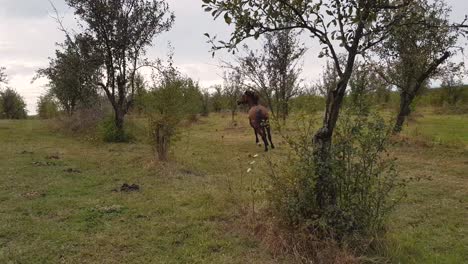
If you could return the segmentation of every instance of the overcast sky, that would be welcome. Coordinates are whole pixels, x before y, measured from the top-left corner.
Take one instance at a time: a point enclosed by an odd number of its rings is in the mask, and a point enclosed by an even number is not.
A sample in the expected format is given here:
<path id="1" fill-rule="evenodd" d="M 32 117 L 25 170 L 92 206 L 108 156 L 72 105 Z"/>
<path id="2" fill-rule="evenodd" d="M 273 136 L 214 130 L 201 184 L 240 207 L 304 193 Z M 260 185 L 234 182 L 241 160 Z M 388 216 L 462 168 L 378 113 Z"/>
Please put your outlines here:
<path id="1" fill-rule="evenodd" d="M 37 69 L 48 65 L 48 57 L 53 56 L 57 43 L 64 41 L 64 34 L 59 31 L 56 23 L 53 18 L 54 14 L 48 0 L 0 0 L 0 66 L 6 67 L 10 87 L 16 89 L 25 99 L 29 114 L 35 114 L 37 97 L 44 93 L 47 80 L 41 80 L 31 83 Z M 221 59 L 226 60 L 230 57 L 221 51 L 214 59 L 209 52 L 210 46 L 206 42 L 205 32 L 222 36 L 228 36 L 229 28 L 221 21 L 213 21 L 209 14 L 204 12 L 201 7 L 202 0 L 167 0 L 176 17 L 175 25 L 170 32 L 165 33 L 157 38 L 148 53 L 149 58 L 164 58 L 167 53 L 167 44 L 169 40 L 175 50 L 175 62 L 181 71 L 199 82 L 204 88 L 217 83 L 223 83 L 220 76 L 222 72 L 217 66 Z M 319 76 L 324 61 L 317 59 L 318 46 L 306 42 L 309 50 L 304 59 L 304 78 L 310 82 Z M 453 8 L 452 20 L 461 21 L 468 12 L 468 0 L 446 0 Z M 52 0 L 65 20 L 66 25 L 70 30 L 75 26 L 72 11 L 65 5 L 64 0 Z"/>

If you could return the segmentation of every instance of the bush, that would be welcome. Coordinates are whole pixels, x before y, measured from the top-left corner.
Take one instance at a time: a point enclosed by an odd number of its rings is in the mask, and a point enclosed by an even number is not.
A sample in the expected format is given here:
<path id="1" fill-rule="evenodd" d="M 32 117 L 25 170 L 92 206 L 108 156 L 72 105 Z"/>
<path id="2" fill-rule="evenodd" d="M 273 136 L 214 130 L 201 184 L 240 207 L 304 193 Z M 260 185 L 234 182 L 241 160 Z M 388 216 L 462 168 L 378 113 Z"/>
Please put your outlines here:
<path id="1" fill-rule="evenodd" d="M 404 182 L 400 181 L 397 176 L 394 160 L 387 157 L 388 140 L 391 131 L 381 118 L 375 116 L 359 117 L 344 113 L 338 125 L 331 150 L 331 169 L 330 182 L 335 186 L 337 202 L 335 206 L 323 209 L 316 203 L 316 196 L 319 189 L 314 160 L 314 149 L 310 139 L 312 135 L 304 134 L 297 140 L 290 141 L 293 147 L 294 152 L 288 163 L 293 164 L 284 173 L 272 175 L 272 187 L 269 191 L 269 198 L 273 207 L 273 211 L 280 213 L 281 219 L 285 220 L 288 225 L 320 235 L 332 236 L 339 240 L 347 238 L 366 237 L 383 230 L 385 219 L 401 196 L 400 188 Z"/>
<path id="2" fill-rule="evenodd" d="M 59 131 L 66 134 L 78 135 L 82 135 L 96 139 L 96 137 L 102 138 L 102 124 L 106 118 L 112 112 L 108 105 L 106 101 L 97 102 L 93 107 L 86 108 L 82 107 L 78 108 L 72 115 L 64 114 L 59 115 L 53 122 L 54 128 Z"/>
<path id="3" fill-rule="evenodd" d="M 198 114 L 202 109 L 202 95 L 197 84 L 190 79 L 181 76 L 176 72 L 170 72 L 164 79 L 159 87 L 156 88 L 145 96 L 145 111 L 149 120 L 149 126 L 152 144 L 153 144 L 159 160 L 167 160 L 170 145 L 176 138 L 177 131 L 182 120 L 187 119 L 190 121 L 196 120 Z"/>
<path id="4" fill-rule="evenodd" d="M 99 131 L 101 137 L 104 142 L 129 142 L 133 140 L 134 138 L 129 132 L 125 130 L 123 131 L 118 129 L 115 123 L 114 117 L 110 115 L 102 121 L 100 123 L 100 127 Z"/>
<path id="5" fill-rule="evenodd" d="M 21 96 L 14 90 L 8 87 L 6 90 L 0 92 L 0 118 L 13 119 L 23 119 L 27 118 L 26 104 Z"/>

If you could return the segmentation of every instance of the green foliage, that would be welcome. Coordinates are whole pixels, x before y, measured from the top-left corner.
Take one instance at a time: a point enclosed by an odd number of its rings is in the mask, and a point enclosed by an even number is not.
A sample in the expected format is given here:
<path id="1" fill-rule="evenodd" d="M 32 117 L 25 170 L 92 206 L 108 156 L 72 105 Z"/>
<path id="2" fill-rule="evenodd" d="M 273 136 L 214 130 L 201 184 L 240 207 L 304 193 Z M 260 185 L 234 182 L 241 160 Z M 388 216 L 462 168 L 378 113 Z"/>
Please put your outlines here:
<path id="1" fill-rule="evenodd" d="M 99 79 L 96 83 L 105 93 L 114 110 L 116 128 L 120 130 L 119 134 L 124 134 L 124 124 L 125 116 L 132 106 L 136 90 L 135 84 L 138 69 L 147 66 L 157 66 L 145 58 L 147 48 L 151 46 L 154 38 L 158 35 L 169 30 L 174 22 L 174 15 L 169 9 L 169 5 L 164 0 L 154 0 L 150 1 L 144 0 L 103 1 L 87 0 L 65 0 L 67 4 L 74 9 L 74 13 L 79 20 L 85 35 L 90 37 L 91 46 L 98 50 L 98 54 L 102 59 L 102 71 Z"/>
<path id="2" fill-rule="evenodd" d="M 372 109 L 371 108 L 378 105 L 383 106 L 387 105 L 390 101 L 390 90 L 389 86 L 376 72 L 372 70 L 372 65 L 364 63 L 357 63 L 349 84 L 350 88 L 349 94 L 347 97 L 347 103 L 353 110 L 355 114 L 362 115 L 366 115 L 370 113 Z"/>
<path id="3" fill-rule="evenodd" d="M 213 95 L 211 97 L 211 104 L 214 112 L 219 112 L 227 107 L 227 104 L 224 96 L 223 95 L 222 85 L 216 85 L 212 88 L 216 89 Z"/>
<path id="4" fill-rule="evenodd" d="M 104 119 L 101 123 L 99 128 L 99 132 L 103 141 L 106 142 L 129 142 L 133 140 L 134 139 L 133 137 L 128 131 L 119 129 L 117 127 L 113 116 L 109 116 L 108 118 Z"/>
<path id="5" fill-rule="evenodd" d="M 99 69 L 102 63 L 102 58 L 97 49 L 93 44 L 89 36 L 83 35 L 77 35 L 74 40 L 68 39 L 60 45 L 62 49 L 56 50 L 55 54 L 56 58 L 50 60 L 48 67 L 38 70 L 38 75 L 34 78 L 44 77 L 48 77 L 50 90 L 48 92 L 57 99 L 61 107 L 68 115 L 72 115 L 76 111 L 79 106 L 88 107 L 95 103 L 98 96 L 97 89 L 97 84 L 99 80 Z"/>
<path id="6" fill-rule="evenodd" d="M 443 105 L 447 105 L 448 107 L 455 108 L 463 103 L 463 101 L 468 101 L 468 98 L 465 97 L 466 95 L 462 80 L 457 80 L 452 76 L 454 75 L 450 75 L 445 78 L 444 77 L 441 87 L 442 91 L 441 100 Z"/>
<path id="7" fill-rule="evenodd" d="M 14 89 L 8 88 L 3 91 L 0 91 L 0 118 L 11 119 L 23 119 L 27 118 L 26 104 L 21 96 Z"/>
<path id="8" fill-rule="evenodd" d="M 231 112 L 232 120 L 234 123 L 234 119 L 238 106 L 237 102 L 242 94 L 242 87 L 243 77 L 241 72 L 238 68 L 224 73 L 224 80 L 223 95 Z"/>
<path id="9" fill-rule="evenodd" d="M 245 80 L 240 79 L 246 87 L 251 87 L 257 91 L 265 104 L 271 109 L 272 116 L 284 122 L 288 117 L 290 110 L 290 99 L 302 93 L 302 79 L 300 79 L 302 68 L 301 61 L 306 51 L 304 45 L 300 42 L 299 37 L 300 33 L 290 30 L 276 32 L 265 34 L 261 49 L 257 50 L 251 50 L 246 44 L 243 48 L 245 55 L 238 55 L 237 58 L 238 65 L 229 67 L 239 72 Z"/>
<path id="10" fill-rule="evenodd" d="M 59 109 L 58 104 L 51 95 L 47 94 L 46 95 L 40 96 L 37 103 L 37 111 L 39 118 L 44 119 L 49 119 L 57 117 L 59 113 Z"/>
<path id="11" fill-rule="evenodd" d="M 417 99 L 415 103 L 416 107 L 429 108 L 435 109 L 436 113 L 455 114 L 459 114 L 468 113 L 468 86 L 462 84 L 458 82 L 443 82 L 441 87 L 429 89 L 422 95 Z"/>
<path id="12" fill-rule="evenodd" d="M 294 112 L 301 112 L 309 114 L 313 114 L 323 110 L 325 106 L 325 98 L 322 96 L 310 94 L 305 94 L 292 98 L 291 101 L 291 110 Z"/>
<path id="13" fill-rule="evenodd" d="M 284 174 L 272 174 L 272 188 L 269 196 L 275 211 L 279 213 L 289 225 L 321 234 L 332 234 L 336 239 L 367 237 L 383 230 L 385 220 L 399 199 L 402 183 L 397 176 L 394 160 L 387 156 L 388 139 L 390 131 L 381 118 L 376 116 L 360 117 L 345 113 L 338 125 L 330 152 L 331 175 L 329 179 L 334 188 L 336 197 L 336 205 L 331 207 L 323 208 L 317 204 L 316 194 L 321 191 L 317 172 L 314 146 L 310 141 L 310 129 L 300 135 L 298 139 L 289 140 L 295 150 L 288 163 L 293 165 Z"/>
<path id="14" fill-rule="evenodd" d="M 170 69 L 165 74 L 160 85 L 154 88 L 154 90 L 145 95 L 144 104 L 145 111 L 149 119 L 149 124 L 151 140 L 153 144 L 159 160 L 167 160 L 168 156 L 168 152 L 171 144 L 176 138 L 178 128 L 184 119 L 188 119 L 192 120 L 201 112 L 203 103 L 203 96 L 199 88 L 198 84 L 189 78 L 183 77 L 174 69 Z"/>
<path id="15" fill-rule="evenodd" d="M 147 92 L 146 84 L 144 78 L 141 74 L 137 74 L 135 77 L 135 82 L 134 84 L 135 88 L 135 92 L 134 101 L 131 108 L 134 113 L 138 114 L 142 114 L 144 111 L 144 99 Z"/>

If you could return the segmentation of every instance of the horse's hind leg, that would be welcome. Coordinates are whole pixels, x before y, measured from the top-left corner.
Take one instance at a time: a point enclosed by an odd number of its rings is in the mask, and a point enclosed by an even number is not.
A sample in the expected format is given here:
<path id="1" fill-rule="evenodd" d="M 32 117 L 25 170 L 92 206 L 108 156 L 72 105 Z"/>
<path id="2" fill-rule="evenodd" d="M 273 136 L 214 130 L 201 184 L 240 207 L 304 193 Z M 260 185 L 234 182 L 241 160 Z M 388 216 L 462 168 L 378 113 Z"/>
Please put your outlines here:
<path id="1" fill-rule="evenodd" d="M 254 127 L 254 130 L 256 141 L 257 146 L 259 143 L 258 134 L 255 128 Z"/>
<path id="2" fill-rule="evenodd" d="M 271 144 L 271 148 L 274 149 L 275 147 L 272 141 L 271 130 L 270 126 L 269 125 L 266 127 L 267 135 L 268 133 L 268 138 Z"/>
<path id="3" fill-rule="evenodd" d="M 265 129 L 263 128 L 259 128 L 259 133 L 264 143 L 265 147 L 265 152 L 268 151 L 268 142 L 267 137 L 265 131 Z"/>

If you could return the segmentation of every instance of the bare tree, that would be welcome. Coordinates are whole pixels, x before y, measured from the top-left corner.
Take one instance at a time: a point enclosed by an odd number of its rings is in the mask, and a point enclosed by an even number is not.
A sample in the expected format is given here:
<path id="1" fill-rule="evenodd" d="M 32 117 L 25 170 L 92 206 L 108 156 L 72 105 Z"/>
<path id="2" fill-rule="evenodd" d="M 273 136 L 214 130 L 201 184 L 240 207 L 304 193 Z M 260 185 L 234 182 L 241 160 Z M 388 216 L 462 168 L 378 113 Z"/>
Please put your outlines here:
<path id="1" fill-rule="evenodd" d="M 242 75 L 238 68 L 231 71 L 225 72 L 223 77 L 224 81 L 223 91 L 227 101 L 228 106 L 231 112 L 232 122 L 234 122 L 237 109 L 238 105 L 237 102 L 242 94 Z"/>
<path id="2" fill-rule="evenodd" d="M 123 134 L 124 118 L 132 104 L 136 90 L 135 79 L 138 69 L 147 64 L 144 59 L 145 49 L 151 45 L 155 36 L 170 29 L 174 20 L 174 15 L 169 10 L 168 4 L 162 0 L 112 0 L 108 1 L 100 0 L 66 0 L 69 6 L 75 9 L 75 14 L 81 18 L 86 34 L 92 38 L 95 45 L 100 50 L 103 57 L 104 73 L 98 85 L 104 90 L 114 110 L 115 116 L 115 124 L 119 132 Z"/>
<path id="3" fill-rule="evenodd" d="M 447 74 L 442 78 L 442 82 L 441 86 L 442 92 L 441 98 L 444 104 L 445 102 L 449 107 L 453 107 L 463 100 L 463 92 L 465 88 L 461 79 L 462 78 L 458 78 L 453 74 Z"/>
<path id="4" fill-rule="evenodd" d="M 5 72 L 6 68 L 4 67 L 0 67 L 0 83 L 7 83 L 7 76 Z"/>
<path id="5" fill-rule="evenodd" d="M 265 34 L 262 50 L 252 51 L 246 46 L 244 46 L 245 56 L 237 56 L 237 61 L 239 65 L 234 67 L 239 69 L 246 78 L 246 85 L 258 91 L 264 100 L 272 111 L 273 117 L 285 121 L 289 114 L 289 100 L 301 92 L 301 81 L 300 76 L 302 69 L 301 60 L 306 50 L 297 38 L 299 34 L 291 30 L 287 30 Z"/>

